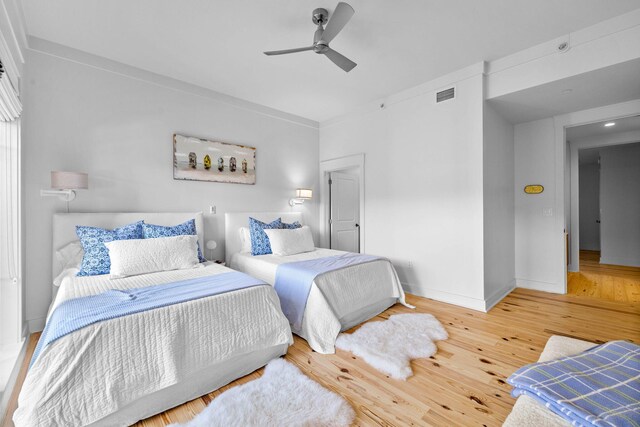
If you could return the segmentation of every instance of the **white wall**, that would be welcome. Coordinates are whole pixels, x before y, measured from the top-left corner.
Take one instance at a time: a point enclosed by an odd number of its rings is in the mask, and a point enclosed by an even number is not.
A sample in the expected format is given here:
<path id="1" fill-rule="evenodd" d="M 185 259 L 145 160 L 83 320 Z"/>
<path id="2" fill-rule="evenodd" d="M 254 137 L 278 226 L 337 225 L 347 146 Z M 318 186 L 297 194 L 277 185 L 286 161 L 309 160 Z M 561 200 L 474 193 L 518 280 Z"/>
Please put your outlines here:
<path id="1" fill-rule="evenodd" d="M 405 288 L 413 293 L 478 309 L 484 309 L 483 210 L 483 120 L 483 85 L 482 68 L 476 68 L 457 81 L 448 76 L 380 102 L 366 106 L 350 115 L 321 124 L 320 137 L 320 160 L 326 160 L 359 153 L 365 153 L 366 249 L 368 253 L 387 256 L 395 262 Z M 456 99 L 435 104 L 435 90 L 456 84 Z"/>
<path id="2" fill-rule="evenodd" d="M 41 325 L 51 299 L 51 213 L 64 211 L 64 203 L 54 198 L 41 198 L 38 191 L 49 186 L 49 171 L 54 170 L 85 171 L 89 173 L 90 190 L 80 192 L 70 206 L 73 211 L 207 211 L 209 205 L 217 205 L 217 215 L 205 215 L 205 239 L 215 239 L 219 244 L 214 256 L 224 259 L 224 213 L 230 211 L 265 210 L 289 210 L 288 202 L 297 186 L 317 189 L 318 169 L 318 129 L 313 127 L 214 99 L 130 77 L 29 50 L 27 60 L 25 111 L 23 125 L 23 159 L 26 242 L 26 318 L 36 328 Z M 172 178 L 172 136 L 175 132 L 257 147 L 257 182 L 256 186 L 203 182 L 177 181 Z M 310 225 L 317 225 L 317 203 L 312 201 L 300 207 Z"/>
<path id="3" fill-rule="evenodd" d="M 600 196 L 599 185 L 600 172 L 598 163 L 592 163 L 579 165 L 579 249 L 584 250 L 600 251 L 600 226 L 596 221 L 600 219 L 599 208 L 599 194 Z"/>
<path id="4" fill-rule="evenodd" d="M 550 118 L 532 122 L 515 125 L 515 273 L 518 286 L 550 291 L 554 289 L 557 282 L 557 264 L 554 251 L 548 249 L 555 247 L 555 215 L 559 213 L 554 211 L 556 193 L 554 148 L 555 150 L 554 131 L 554 120 Z M 540 194 L 525 194 L 523 188 L 530 184 L 542 184 L 545 190 Z"/>
<path id="5" fill-rule="evenodd" d="M 490 307 L 496 303 L 515 286 L 515 230 L 514 179 L 514 127 L 495 111 L 489 104 L 485 102 L 484 109 L 483 173 L 484 215 L 484 289 L 485 299 Z"/>
<path id="6" fill-rule="evenodd" d="M 600 107 L 515 125 L 515 257 L 517 286 L 559 293 L 565 292 L 566 275 L 565 244 L 562 230 L 569 227 L 568 217 L 572 224 L 578 224 L 577 196 L 578 192 L 577 148 L 592 148 L 605 145 L 604 138 L 594 138 L 571 142 L 570 177 L 566 172 L 568 165 L 564 128 L 640 114 L 640 100 L 626 102 Z M 540 195 L 528 195 L 523 192 L 523 187 L 528 184 L 541 184 L 546 188 Z M 606 143 L 620 143 L 637 133 L 630 132 L 606 139 Z M 571 251 L 578 255 L 578 241 L 574 230 L 580 228 L 575 225 L 571 231 Z M 569 199 L 575 196 L 575 201 L 570 204 L 571 215 L 565 215 Z M 546 209 L 553 216 L 543 216 Z M 568 191 L 567 180 L 571 185 Z"/>
<path id="7" fill-rule="evenodd" d="M 640 143 L 604 148 L 600 151 L 601 161 L 601 172 L 600 176 L 601 184 L 601 263 L 640 267 L 640 190 Z"/>

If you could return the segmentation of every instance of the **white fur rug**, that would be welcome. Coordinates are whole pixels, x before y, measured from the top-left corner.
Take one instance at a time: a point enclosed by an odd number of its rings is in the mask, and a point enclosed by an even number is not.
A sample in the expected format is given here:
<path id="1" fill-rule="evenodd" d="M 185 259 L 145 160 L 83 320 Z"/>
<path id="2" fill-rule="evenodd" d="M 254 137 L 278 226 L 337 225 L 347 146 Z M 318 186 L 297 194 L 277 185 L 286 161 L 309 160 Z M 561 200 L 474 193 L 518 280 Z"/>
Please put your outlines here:
<path id="1" fill-rule="evenodd" d="M 214 399 L 210 405 L 183 427 L 243 426 L 320 426 L 333 427 L 350 426 L 355 417 L 355 413 L 347 401 L 337 394 L 326 389 L 306 376 L 296 367 L 280 357 L 271 361 L 266 367 L 264 373 L 259 379 L 231 388 Z"/>
<path id="2" fill-rule="evenodd" d="M 349 351 L 360 357 L 373 367 L 394 378 L 404 380 L 413 374 L 410 365 L 410 360 L 429 357 L 437 352 L 437 348 L 433 341 L 448 339 L 447 331 L 433 315 L 416 313 L 392 315 L 387 321 L 371 322 L 365 324 L 352 334 L 340 334 L 336 342 L 336 347 L 343 350 Z"/>

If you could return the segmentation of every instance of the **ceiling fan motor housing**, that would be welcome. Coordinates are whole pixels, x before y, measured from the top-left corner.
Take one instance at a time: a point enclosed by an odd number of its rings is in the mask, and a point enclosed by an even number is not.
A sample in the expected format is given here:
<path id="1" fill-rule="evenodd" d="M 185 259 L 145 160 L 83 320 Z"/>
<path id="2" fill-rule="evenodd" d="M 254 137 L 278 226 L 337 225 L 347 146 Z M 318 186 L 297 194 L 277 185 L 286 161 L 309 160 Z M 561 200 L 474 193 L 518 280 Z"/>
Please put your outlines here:
<path id="1" fill-rule="evenodd" d="M 312 13 L 312 19 L 313 23 L 317 25 L 321 25 L 326 23 L 329 15 L 327 10 L 323 8 L 316 8 Z"/>

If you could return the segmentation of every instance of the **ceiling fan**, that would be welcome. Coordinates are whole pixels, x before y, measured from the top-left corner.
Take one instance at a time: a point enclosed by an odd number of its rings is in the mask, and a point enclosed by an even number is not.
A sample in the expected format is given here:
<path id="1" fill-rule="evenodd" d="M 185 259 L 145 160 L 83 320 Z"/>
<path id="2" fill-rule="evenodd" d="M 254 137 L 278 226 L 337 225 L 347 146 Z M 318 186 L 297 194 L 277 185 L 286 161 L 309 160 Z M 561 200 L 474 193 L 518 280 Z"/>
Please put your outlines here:
<path id="1" fill-rule="evenodd" d="M 347 72 L 351 71 L 357 64 L 329 47 L 329 43 L 336 37 L 355 13 L 354 9 L 347 3 L 339 2 L 330 20 L 328 11 L 323 8 L 318 8 L 313 11 L 312 16 L 312 20 L 318 27 L 314 35 L 313 45 L 306 47 L 275 51 L 263 52 L 267 56 L 286 54 L 312 50 L 318 54 L 323 54 L 338 66 Z M 326 24 L 326 28 L 322 27 Z"/>

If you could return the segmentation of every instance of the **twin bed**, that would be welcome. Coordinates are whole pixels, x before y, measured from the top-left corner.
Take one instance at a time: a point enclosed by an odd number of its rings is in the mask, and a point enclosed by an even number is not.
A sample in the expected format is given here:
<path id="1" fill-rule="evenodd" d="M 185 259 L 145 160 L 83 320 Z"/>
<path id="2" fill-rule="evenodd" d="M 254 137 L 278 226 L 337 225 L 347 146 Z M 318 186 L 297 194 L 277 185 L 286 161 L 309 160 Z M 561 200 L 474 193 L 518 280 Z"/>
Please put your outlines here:
<path id="1" fill-rule="evenodd" d="M 321 249 L 285 257 L 273 255 L 252 256 L 241 251 L 239 229 L 247 224 L 249 217 L 269 221 L 279 216 L 286 222 L 303 221 L 299 213 L 245 213 L 227 214 L 225 228 L 227 265 L 251 275 L 252 285 L 116 317 L 108 317 L 67 334 L 45 346 L 33 361 L 23 386 L 14 420 L 17 426 L 38 425 L 127 425 L 210 392 L 265 365 L 269 361 L 286 353 L 292 339 L 290 321 L 284 315 L 274 285 L 278 264 L 338 256 L 340 252 Z M 155 272 L 114 279 L 107 274 L 91 276 L 76 276 L 77 270 L 65 256 L 76 240 L 75 225 L 84 225 L 110 229 L 141 220 L 153 224 L 171 226 L 194 218 L 199 248 L 204 248 L 202 213 L 88 213 L 84 214 L 56 214 L 53 219 L 53 272 L 55 297 L 48 315 L 47 326 L 55 323 L 52 318 L 71 302 L 92 301 L 97 296 L 118 292 L 132 298 L 136 291 L 162 289 L 175 283 L 207 282 L 202 286 L 218 287 L 225 277 L 240 280 L 247 276 L 215 263 L 207 262 L 190 269 Z M 292 331 L 306 339 L 315 351 L 333 354 L 335 340 L 339 332 L 371 318 L 397 302 L 404 303 L 404 294 L 392 265 L 385 258 L 327 272 L 315 278 L 309 292 L 301 324 Z"/>
<path id="2" fill-rule="evenodd" d="M 299 327 L 292 325 L 293 333 L 305 339 L 314 351 L 324 354 L 335 353 L 335 340 L 340 332 L 359 324 L 379 314 L 397 302 L 405 304 L 404 293 L 394 267 L 387 259 L 381 259 L 336 270 L 317 276 L 313 282 L 307 301 L 302 323 Z M 340 251 L 318 248 L 313 251 L 287 256 L 280 256 L 271 254 L 254 256 L 247 252 L 243 252 L 240 229 L 247 226 L 250 217 L 267 223 L 276 218 L 282 218 L 282 222 L 304 224 L 301 213 L 297 212 L 287 213 L 226 213 L 225 218 L 225 233 L 226 263 L 233 269 L 246 273 L 275 286 L 277 269 L 282 264 L 329 257 L 346 253 Z"/>

